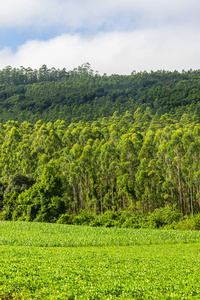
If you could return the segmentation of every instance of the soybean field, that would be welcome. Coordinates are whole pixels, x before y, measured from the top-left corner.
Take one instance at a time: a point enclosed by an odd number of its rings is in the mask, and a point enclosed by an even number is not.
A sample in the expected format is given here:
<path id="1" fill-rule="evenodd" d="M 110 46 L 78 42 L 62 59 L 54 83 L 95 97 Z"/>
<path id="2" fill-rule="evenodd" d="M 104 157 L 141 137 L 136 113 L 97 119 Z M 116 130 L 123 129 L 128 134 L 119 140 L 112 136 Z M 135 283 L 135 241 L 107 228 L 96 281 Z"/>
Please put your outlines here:
<path id="1" fill-rule="evenodd" d="M 200 267 L 200 231 L 186 231 L 139 229 L 105 228 L 99 228 L 83 226 L 74 226 L 55 224 L 1 221 L 0 226 L 0 299 L 135 299 L 200 299 L 200 285 L 199 281 Z"/>

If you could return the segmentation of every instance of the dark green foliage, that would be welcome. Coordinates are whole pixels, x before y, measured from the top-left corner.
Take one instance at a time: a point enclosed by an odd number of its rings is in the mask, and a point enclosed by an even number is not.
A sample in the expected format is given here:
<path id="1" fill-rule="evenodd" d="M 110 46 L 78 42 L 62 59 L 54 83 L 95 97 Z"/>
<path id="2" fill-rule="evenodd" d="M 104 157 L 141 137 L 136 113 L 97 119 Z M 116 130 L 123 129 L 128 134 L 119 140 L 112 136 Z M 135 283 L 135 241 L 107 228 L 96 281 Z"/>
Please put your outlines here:
<path id="1" fill-rule="evenodd" d="M 4 183 L 0 182 L 0 211 L 3 205 L 3 203 L 1 202 L 3 202 L 5 190 L 7 186 L 7 183 Z"/>
<path id="2" fill-rule="evenodd" d="M 174 207 L 167 205 L 166 207 L 157 209 L 151 213 L 145 214 L 141 214 L 128 210 L 121 211 L 114 213 L 108 210 L 104 214 L 100 215 L 95 215 L 94 213 L 90 213 L 86 211 L 82 211 L 77 215 L 62 214 L 57 221 L 58 224 L 82 225 L 86 225 L 94 227 L 110 227 L 133 228 L 137 229 L 140 228 L 151 228 L 155 229 L 160 228 L 172 229 L 187 230 L 200 230 L 200 214 L 193 216 L 183 217 L 179 211 Z"/>
<path id="3" fill-rule="evenodd" d="M 153 115 L 157 115 L 158 118 L 167 113 L 175 114 L 177 118 L 181 118 L 182 114 L 187 111 L 199 114 L 200 87 L 199 83 L 200 71 L 190 71 L 181 73 L 160 71 L 148 73 L 146 72 L 134 73 L 128 76 L 122 75 L 101 76 L 94 73 L 89 64 L 85 64 L 72 71 L 49 69 L 44 64 L 39 70 L 25 69 L 26 68 L 14 69 L 8 67 L 0 71 L 0 121 L 4 123 L 9 120 L 28 121 L 34 123 L 40 119 L 46 122 L 55 121 L 59 118 L 66 121 L 68 125 L 72 122 L 77 122 L 81 120 L 85 122 L 95 120 L 99 118 L 112 116 L 116 110 L 122 116 L 128 109 L 132 114 L 140 107 L 143 113 L 149 106 Z M 143 123 L 148 122 L 152 116 L 146 114 L 143 118 Z"/>
<path id="4" fill-rule="evenodd" d="M 166 226 L 171 226 L 171 227 L 178 222 L 181 217 L 181 213 L 177 210 L 175 206 L 172 206 L 168 205 L 163 208 L 158 208 L 156 209 L 149 215 L 148 220 L 152 228 L 158 228 Z"/>
<path id="5" fill-rule="evenodd" d="M 34 179 L 21 174 L 16 173 L 16 174 L 11 177 L 9 184 L 7 187 L 4 192 L 4 195 L 15 192 L 19 194 L 25 190 L 30 188 L 35 182 L 35 180 Z"/>

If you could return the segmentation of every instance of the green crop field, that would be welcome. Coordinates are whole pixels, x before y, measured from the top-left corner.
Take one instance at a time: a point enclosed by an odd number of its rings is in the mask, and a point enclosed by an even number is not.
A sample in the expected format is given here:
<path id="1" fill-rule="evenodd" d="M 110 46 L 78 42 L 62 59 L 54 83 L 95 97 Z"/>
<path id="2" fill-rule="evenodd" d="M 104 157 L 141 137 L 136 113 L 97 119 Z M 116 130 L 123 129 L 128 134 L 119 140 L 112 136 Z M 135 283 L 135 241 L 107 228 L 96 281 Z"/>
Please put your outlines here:
<path id="1" fill-rule="evenodd" d="M 200 299 L 200 285 L 199 281 L 200 267 L 200 232 L 196 231 L 151 230 L 146 229 L 93 228 L 81 226 L 72 226 L 52 224 L 13 222 L 6 222 L 0 221 L 0 299 L 124 299 Z"/>

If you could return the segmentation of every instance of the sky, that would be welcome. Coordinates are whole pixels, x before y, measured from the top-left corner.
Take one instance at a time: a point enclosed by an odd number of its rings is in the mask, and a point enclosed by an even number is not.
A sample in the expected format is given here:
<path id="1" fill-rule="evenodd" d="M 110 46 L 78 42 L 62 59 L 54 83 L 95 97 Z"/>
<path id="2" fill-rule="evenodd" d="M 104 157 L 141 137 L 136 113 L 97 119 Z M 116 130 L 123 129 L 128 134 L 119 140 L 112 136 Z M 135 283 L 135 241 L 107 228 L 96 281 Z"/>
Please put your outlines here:
<path id="1" fill-rule="evenodd" d="M 0 0 L 1 7 L 0 12 L 0 70 L 9 65 L 18 68 L 22 66 L 26 68 L 39 69 L 44 63 L 49 68 L 55 67 L 61 69 L 71 70 L 89 61 L 92 69 L 102 74 L 129 74 L 133 71 L 139 72 L 143 71 L 147 72 L 161 70 L 171 71 L 194 70 L 200 69 L 200 0 L 16 0 Z"/>

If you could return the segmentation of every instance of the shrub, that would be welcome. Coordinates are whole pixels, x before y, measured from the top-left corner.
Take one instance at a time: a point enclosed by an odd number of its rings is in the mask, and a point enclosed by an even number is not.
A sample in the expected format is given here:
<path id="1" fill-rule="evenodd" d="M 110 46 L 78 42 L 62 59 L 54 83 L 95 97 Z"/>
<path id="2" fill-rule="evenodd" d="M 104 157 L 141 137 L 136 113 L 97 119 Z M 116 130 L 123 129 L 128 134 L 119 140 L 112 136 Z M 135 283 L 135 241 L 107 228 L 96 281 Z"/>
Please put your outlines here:
<path id="1" fill-rule="evenodd" d="M 66 214 L 62 214 L 58 220 L 57 221 L 58 224 L 73 224 L 73 216 L 68 214 L 67 212 Z"/>
<path id="2" fill-rule="evenodd" d="M 175 225 L 175 229 L 184 230 L 200 230 L 200 214 L 198 214 L 196 215 L 187 217 L 181 220 Z"/>
<path id="3" fill-rule="evenodd" d="M 84 210 L 78 215 L 73 217 L 73 224 L 78 225 L 91 225 L 89 224 L 93 221 L 94 217 L 94 214 L 91 213 Z"/>
<path id="4" fill-rule="evenodd" d="M 181 213 L 177 210 L 175 205 L 171 206 L 172 205 L 166 205 L 166 206 L 162 208 L 158 208 L 153 211 L 153 212 L 149 214 L 148 219 L 149 227 L 154 228 L 158 228 L 166 226 L 169 226 L 179 221 L 181 217 Z"/>
<path id="5" fill-rule="evenodd" d="M 90 226 L 98 226 L 109 227 L 113 227 L 118 225 L 118 214 L 113 212 L 109 210 L 104 213 L 105 214 L 100 215 L 96 215 L 92 221 L 91 223 L 90 221 Z"/>

